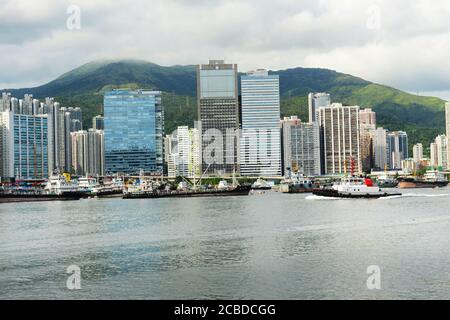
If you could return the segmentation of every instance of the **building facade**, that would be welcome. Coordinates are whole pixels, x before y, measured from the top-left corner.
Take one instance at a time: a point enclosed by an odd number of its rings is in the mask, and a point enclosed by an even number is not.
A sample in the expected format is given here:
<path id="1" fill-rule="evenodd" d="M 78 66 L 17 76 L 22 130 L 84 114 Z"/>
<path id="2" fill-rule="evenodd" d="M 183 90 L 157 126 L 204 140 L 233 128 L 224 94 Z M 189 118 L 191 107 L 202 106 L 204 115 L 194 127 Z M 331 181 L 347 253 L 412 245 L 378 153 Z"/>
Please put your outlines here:
<path id="1" fill-rule="evenodd" d="M 200 121 L 200 128 L 202 140 L 202 155 L 201 162 L 203 171 L 210 175 L 229 175 L 235 171 L 239 173 L 239 112 L 238 95 L 237 64 L 227 64 L 222 60 L 210 60 L 208 64 L 197 65 L 197 84 L 198 118 Z"/>
<path id="2" fill-rule="evenodd" d="M 281 121 L 282 135 L 283 163 L 283 171 L 285 176 L 289 176 L 290 172 L 299 172 L 307 176 L 317 176 L 321 174 L 320 147 L 319 127 L 317 122 L 309 123 L 303 123 L 295 116 L 290 117 L 286 117 Z"/>
<path id="3" fill-rule="evenodd" d="M 389 168 L 387 145 L 387 136 L 388 132 L 384 128 L 380 127 L 371 131 L 372 142 L 373 154 L 373 167 L 377 170 L 384 170 Z"/>
<path id="4" fill-rule="evenodd" d="M 133 175 L 137 175 L 143 170 L 145 174 L 158 175 L 163 175 L 163 144 L 164 116 L 161 98 L 161 92 L 157 91 L 135 90 L 137 91 L 123 90 L 115 90 L 105 93 L 104 99 L 105 151 L 105 175 L 119 173 Z"/>
<path id="5" fill-rule="evenodd" d="M 345 106 L 335 103 L 330 106 L 319 108 L 319 118 L 321 146 L 321 166 L 323 174 L 330 175 L 348 173 L 353 169 L 357 173 L 362 172 L 361 156 L 360 139 L 359 106 Z"/>
<path id="6" fill-rule="evenodd" d="M 331 105 L 331 98 L 330 94 L 326 93 L 309 93 L 308 98 L 309 121 L 310 123 L 318 121 L 317 117 L 318 109 L 321 107 L 326 107 Z"/>
<path id="7" fill-rule="evenodd" d="M 168 170 L 168 176 L 172 178 L 177 176 L 192 177 L 199 177 L 201 173 L 200 162 L 200 136 L 198 128 L 189 128 L 186 126 L 180 126 L 173 134 L 165 136 L 165 159 Z"/>
<path id="8" fill-rule="evenodd" d="M 406 132 L 400 131 L 393 132 L 389 132 L 387 138 L 388 162 L 390 170 L 400 170 L 402 167 L 402 161 L 409 158 L 408 145 L 408 137 Z"/>
<path id="9" fill-rule="evenodd" d="M 447 156 L 448 150 L 447 139 L 446 135 L 438 135 L 435 140 L 437 151 L 437 166 L 445 170 L 448 168 L 448 160 Z"/>
<path id="10" fill-rule="evenodd" d="M 46 115 L 15 114 L 11 111 L 3 111 L 0 117 L 0 140 L 2 145 L 1 152 L 1 170 L 0 174 L 2 177 L 22 179 L 43 179 L 48 177 L 49 171 L 49 145 L 48 120 Z"/>
<path id="11" fill-rule="evenodd" d="M 81 176 L 104 176 L 104 134 L 103 130 L 90 129 L 87 131 L 82 130 L 71 133 L 72 147 L 72 164 L 74 169 L 74 173 Z"/>
<path id="12" fill-rule="evenodd" d="M 420 143 L 413 145 L 413 158 L 416 163 L 420 163 L 420 161 L 424 158 L 423 151 L 423 145 Z"/>
<path id="13" fill-rule="evenodd" d="M 447 102 L 445 105 L 445 116 L 446 128 L 447 146 L 450 146 L 450 102 Z M 450 147 L 448 147 L 447 150 L 447 169 L 450 170 Z"/>
<path id="14" fill-rule="evenodd" d="M 240 171 L 242 175 L 249 176 L 281 176 L 281 146 L 279 122 L 280 116 L 280 108 L 279 75 L 269 75 L 267 70 L 258 70 L 247 73 L 247 75 L 241 77 L 241 110 L 242 126 L 240 144 Z"/>
<path id="15" fill-rule="evenodd" d="M 96 130 L 104 130 L 104 118 L 105 117 L 98 115 L 92 119 L 92 128 Z"/>

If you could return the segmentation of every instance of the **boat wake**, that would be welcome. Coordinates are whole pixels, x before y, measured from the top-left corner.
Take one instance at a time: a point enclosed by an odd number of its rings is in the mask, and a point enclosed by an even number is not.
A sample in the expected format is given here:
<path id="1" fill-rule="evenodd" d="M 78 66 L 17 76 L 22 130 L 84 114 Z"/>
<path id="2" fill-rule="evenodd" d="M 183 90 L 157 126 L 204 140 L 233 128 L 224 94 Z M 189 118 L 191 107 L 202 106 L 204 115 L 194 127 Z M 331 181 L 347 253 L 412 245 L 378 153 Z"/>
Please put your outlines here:
<path id="1" fill-rule="evenodd" d="M 450 197 L 450 194 L 420 194 L 408 193 L 410 194 L 396 195 L 386 197 L 382 197 L 375 200 L 390 200 L 403 198 L 422 197 L 428 197 L 432 198 L 439 197 Z M 305 198 L 307 200 L 354 200 L 356 199 L 344 198 L 337 198 L 329 197 L 314 195 L 310 195 Z M 366 199 L 358 199 L 361 200 L 368 200 Z"/>

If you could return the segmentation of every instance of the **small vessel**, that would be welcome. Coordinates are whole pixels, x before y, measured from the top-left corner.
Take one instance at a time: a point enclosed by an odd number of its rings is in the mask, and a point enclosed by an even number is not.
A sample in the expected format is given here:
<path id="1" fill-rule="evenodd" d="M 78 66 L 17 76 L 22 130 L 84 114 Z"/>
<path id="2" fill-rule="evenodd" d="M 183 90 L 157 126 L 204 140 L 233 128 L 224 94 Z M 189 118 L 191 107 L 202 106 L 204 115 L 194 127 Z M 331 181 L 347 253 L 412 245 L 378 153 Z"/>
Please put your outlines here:
<path id="1" fill-rule="evenodd" d="M 338 198 L 378 198 L 394 196 L 400 196 L 402 193 L 389 193 L 383 190 L 379 187 L 373 185 L 373 181 L 371 179 L 352 176 L 342 178 L 341 182 L 334 183 L 332 187 L 328 188 L 314 189 L 313 194 L 318 196 Z"/>
<path id="2" fill-rule="evenodd" d="M 397 187 L 399 183 L 396 179 L 385 174 L 386 175 L 382 175 L 377 178 L 377 185 L 381 188 L 393 188 Z"/>
<path id="3" fill-rule="evenodd" d="M 60 201 L 79 200 L 84 196 L 84 192 L 79 192 L 77 184 L 67 181 L 64 176 L 53 176 L 47 181 L 44 188 L 39 187 L 25 188 L 18 187 L 10 188 L 3 188 L 0 192 L 0 203 L 30 202 L 45 201 Z"/>
<path id="4" fill-rule="evenodd" d="M 97 188 L 99 185 L 96 178 L 88 177 L 79 177 L 77 181 L 78 187 L 78 191 L 86 194 L 86 196 L 91 196 L 93 193 L 94 188 Z"/>
<path id="5" fill-rule="evenodd" d="M 302 174 L 295 173 L 291 173 L 288 177 L 283 180 L 280 185 L 280 192 L 285 193 L 309 193 L 313 192 L 314 188 L 314 181 L 306 177 Z"/>
<path id="6" fill-rule="evenodd" d="M 252 190 L 271 190 L 272 188 L 272 187 L 268 182 L 261 178 L 259 178 L 253 183 L 252 188 Z"/>
<path id="7" fill-rule="evenodd" d="M 92 195 L 97 197 L 98 198 L 107 198 L 122 197 L 124 192 L 124 184 L 123 179 L 119 178 L 115 178 L 110 181 L 106 182 L 102 185 L 95 186 L 92 190 Z"/>
<path id="8" fill-rule="evenodd" d="M 123 194 L 123 199 L 133 199 L 156 198 L 175 198 L 198 197 L 227 196 L 248 196 L 251 190 L 251 185 L 242 185 L 225 187 L 223 186 L 215 188 L 180 189 L 174 190 L 169 190 L 166 188 L 162 189 L 153 187 L 147 183 L 145 183 L 138 187 L 130 188 Z"/>
<path id="9" fill-rule="evenodd" d="M 412 177 L 402 177 L 398 178 L 399 182 L 399 188 L 405 189 L 418 188 L 438 188 L 445 187 L 450 183 L 445 177 L 443 173 L 437 170 L 428 170 L 422 178 Z"/>

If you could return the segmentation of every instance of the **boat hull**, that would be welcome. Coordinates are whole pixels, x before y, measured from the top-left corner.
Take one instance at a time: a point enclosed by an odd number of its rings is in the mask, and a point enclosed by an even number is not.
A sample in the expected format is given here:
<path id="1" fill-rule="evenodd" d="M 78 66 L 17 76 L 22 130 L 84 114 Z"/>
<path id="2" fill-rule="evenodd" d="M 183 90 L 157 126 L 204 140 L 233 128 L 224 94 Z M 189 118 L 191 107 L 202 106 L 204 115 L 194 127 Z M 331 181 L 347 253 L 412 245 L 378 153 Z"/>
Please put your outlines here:
<path id="1" fill-rule="evenodd" d="M 400 180 L 399 183 L 398 187 L 401 189 L 407 189 L 428 188 L 440 188 L 448 186 L 449 183 L 444 181 L 433 182 L 425 181 L 421 181 L 410 179 L 406 179 L 404 180 Z"/>
<path id="2" fill-rule="evenodd" d="M 203 191 L 190 191 L 184 192 L 180 191 L 176 192 L 168 192 L 162 191 L 154 192 L 132 193 L 124 194 L 122 199 L 143 199 L 166 198 L 181 198 L 204 197 L 214 197 L 237 196 L 248 196 L 251 190 L 251 187 L 241 186 L 235 189 L 231 190 L 225 190 Z"/>
<path id="3" fill-rule="evenodd" d="M 330 189 L 313 189 L 313 194 L 318 196 L 336 198 L 346 198 L 367 199 L 376 199 L 386 197 L 396 196 L 400 196 L 403 194 L 399 193 L 386 193 L 388 192 L 381 193 L 377 193 L 369 194 L 371 193 L 363 194 L 359 194 L 343 193 L 336 191 L 338 190 Z"/>
<path id="4" fill-rule="evenodd" d="M 0 203 L 10 203 L 29 202 L 33 202 L 56 201 L 68 201 L 79 200 L 84 196 L 83 193 L 74 192 L 72 193 L 65 193 L 60 195 L 52 194 L 47 194 L 49 195 L 43 194 L 0 194 Z"/>

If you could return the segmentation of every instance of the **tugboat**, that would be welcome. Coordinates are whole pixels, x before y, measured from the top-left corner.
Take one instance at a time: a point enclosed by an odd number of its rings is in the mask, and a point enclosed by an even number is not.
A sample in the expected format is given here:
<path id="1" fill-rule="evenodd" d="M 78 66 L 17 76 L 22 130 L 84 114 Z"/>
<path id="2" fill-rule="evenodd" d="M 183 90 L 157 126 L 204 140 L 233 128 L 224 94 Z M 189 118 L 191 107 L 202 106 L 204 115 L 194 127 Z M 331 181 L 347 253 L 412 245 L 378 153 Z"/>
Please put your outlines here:
<path id="1" fill-rule="evenodd" d="M 313 190 L 313 194 L 318 196 L 338 198 L 362 198 L 375 199 L 384 197 L 397 196 L 401 196 L 401 193 L 389 193 L 384 191 L 379 187 L 373 185 L 373 181 L 369 178 L 365 178 L 350 176 L 342 179 L 340 183 L 336 183 L 330 188 L 325 188 L 317 189 Z"/>
<path id="2" fill-rule="evenodd" d="M 418 188 L 435 188 L 439 187 L 440 188 L 448 186 L 449 182 L 445 177 L 443 173 L 439 171 L 435 170 L 430 170 L 426 172 L 423 178 L 409 177 L 403 177 L 399 178 L 399 188 L 405 189 Z"/>

